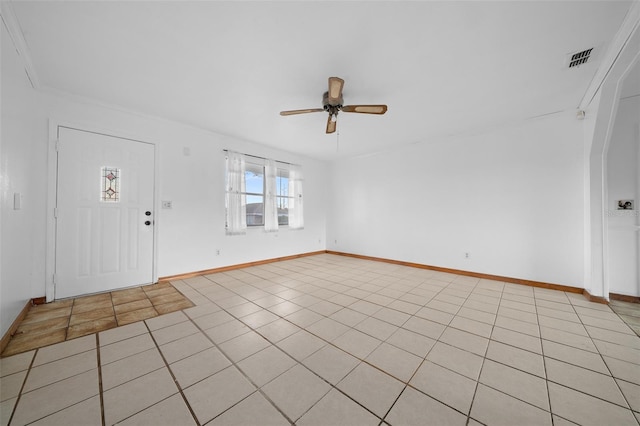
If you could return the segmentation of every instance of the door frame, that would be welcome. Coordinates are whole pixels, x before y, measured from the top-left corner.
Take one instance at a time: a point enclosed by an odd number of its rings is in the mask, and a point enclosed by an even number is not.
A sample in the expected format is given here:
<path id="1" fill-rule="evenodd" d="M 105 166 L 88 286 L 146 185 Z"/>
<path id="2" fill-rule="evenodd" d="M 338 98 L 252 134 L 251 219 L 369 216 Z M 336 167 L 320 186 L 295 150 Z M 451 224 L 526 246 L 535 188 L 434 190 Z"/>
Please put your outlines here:
<path id="1" fill-rule="evenodd" d="M 55 288 L 54 277 L 56 265 L 56 227 L 55 210 L 57 203 L 57 188 L 58 160 L 57 154 L 58 130 L 61 127 L 79 131 L 94 133 L 153 145 L 154 149 L 153 183 L 153 208 L 155 212 L 159 212 L 159 144 L 145 140 L 146 138 L 111 129 L 107 129 L 91 124 L 63 121 L 50 118 L 48 125 L 48 145 L 47 189 L 46 240 L 45 283 L 46 303 L 55 301 Z M 155 215 L 153 233 L 152 274 L 152 282 L 156 283 L 158 279 L 157 267 L 158 247 L 158 228 L 160 224 L 157 213 Z"/>

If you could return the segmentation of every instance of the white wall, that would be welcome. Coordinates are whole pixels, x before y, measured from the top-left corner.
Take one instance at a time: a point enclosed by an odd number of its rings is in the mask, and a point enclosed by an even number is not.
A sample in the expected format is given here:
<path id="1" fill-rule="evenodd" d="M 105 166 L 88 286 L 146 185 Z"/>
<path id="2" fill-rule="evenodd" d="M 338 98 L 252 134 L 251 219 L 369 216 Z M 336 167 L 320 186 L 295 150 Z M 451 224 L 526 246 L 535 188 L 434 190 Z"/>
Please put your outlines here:
<path id="1" fill-rule="evenodd" d="M 636 231 L 636 226 L 640 224 L 638 213 L 640 168 L 639 164 L 640 134 L 640 96 L 620 100 L 617 112 L 607 156 L 607 177 L 608 199 L 607 212 L 609 260 L 608 264 L 609 284 L 609 292 L 635 296 L 640 296 L 640 283 L 638 279 L 638 240 L 640 233 Z M 631 211 L 623 211 L 617 210 L 617 200 L 632 199 L 636 201 L 635 210 Z"/>
<path id="2" fill-rule="evenodd" d="M 559 114 L 476 135 L 435 142 L 425 142 L 374 155 L 337 162 L 332 167 L 331 208 L 328 218 L 328 249 L 443 267 L 579 287 L 583 287 L 583 145 L 582 122 L 576 120 L 574 114 Z"/>
<path id="3" fill-rule="evenodd" d="M 158 195 L 156 215 L 158 232 L 157 272 L 160 277 L 321 250 L 325 250 L 325 224 L 327 163 L 176 123 L 103 106 L 76 98 L 32 89 L 9 37 L 5 31 L 2 38 L 2 106 L 1 193 L 2 199 L 1 222 L 1 295 L 2 335 L 30 298 L 44 296 L 47 282 L 52 282 L 46 271 L 48 221 L 52 220 L 52 209 L 48 207 L 50 123 L 57 123 L 155 143 L 159 152 Z M 258 229 L 250 229 L 245 236 L 226 236 L 224 224 L 224 148 L 302 165 L 304 174 L 305 212 L 305 226 L 303 230 L 291 231 L 284 227 L 277 233 L 265 233 Z M 20 192 L 23 197 L 23 209 L 13 211 L 13 192 Z M 172 200 L 172 210 L 160 209 L 160 200 Z M 184 147 L 189 147 L 190 155 L 184 155 Z"/>
<path id="4" fill-rule="evenodd" d="M 38 190 L 40 184 L 32 173 L 34 168 L 41 167 L 43 158 L 39 148 L 36 125 L 32 118 L 31 112 L 35 106 L 36 98 L 16 50 L 4 25 L 0 23 L 1 31 L 1 100 L 0 175 L 0 335 L 4 335 L 15 318 L 32 296 L 32 288 L 43 281 L 44 264 L 40 265 L 37 258 L 43 259 L 43 245 L 37 245 L 39 227 L 38 222 L 43 204 L 39 198 L 45 196 L 44 191 Z M 22 197 L 22 205 L 20 210 L 14 210 L 14 193 L 20 193 Z"/>

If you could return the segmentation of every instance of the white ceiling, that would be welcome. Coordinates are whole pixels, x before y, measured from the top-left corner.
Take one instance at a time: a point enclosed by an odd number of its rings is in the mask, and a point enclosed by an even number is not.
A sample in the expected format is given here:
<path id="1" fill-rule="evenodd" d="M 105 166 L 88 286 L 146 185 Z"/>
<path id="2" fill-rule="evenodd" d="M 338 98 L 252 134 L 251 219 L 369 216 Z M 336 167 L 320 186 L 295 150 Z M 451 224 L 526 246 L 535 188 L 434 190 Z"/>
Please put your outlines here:
<path id="1" fill-rule="evenodd" d="M 322 159 L 361 154 L 482 129 L 545 114 L 577 108 L 607 49 L 630 6 L 632 1 L 439 2 L 425 1 L 214 2 L 12 1 L 13 10 L 21 28 L 41 86 L 133 110 L 178 121 L 225 134 Z M 325 113 L 280 117 L 280 110 L 320 107 L 328 76 L 343 77 L 345 104 L 386 103 L 390 108 L 385 116 L 341 113 L 338 120 L 339 135 L 325 135 Z M 564 69 L 565 54 L 597 46 L 596 59 L 574 70 Z"/>

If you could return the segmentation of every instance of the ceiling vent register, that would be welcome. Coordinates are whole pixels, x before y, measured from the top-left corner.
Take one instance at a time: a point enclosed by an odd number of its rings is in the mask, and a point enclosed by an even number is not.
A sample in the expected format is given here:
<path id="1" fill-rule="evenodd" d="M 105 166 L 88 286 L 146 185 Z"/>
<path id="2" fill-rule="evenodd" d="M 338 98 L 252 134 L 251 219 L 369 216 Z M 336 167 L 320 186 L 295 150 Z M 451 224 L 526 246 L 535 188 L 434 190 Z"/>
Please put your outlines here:
<path id="1" fill-rule="evenodd" d="M 588 49 L 570 55 L 569 61 L 568 68 L 572 68 L 577 67 L 586 63 L 590 59 L 593 48 Z"/>

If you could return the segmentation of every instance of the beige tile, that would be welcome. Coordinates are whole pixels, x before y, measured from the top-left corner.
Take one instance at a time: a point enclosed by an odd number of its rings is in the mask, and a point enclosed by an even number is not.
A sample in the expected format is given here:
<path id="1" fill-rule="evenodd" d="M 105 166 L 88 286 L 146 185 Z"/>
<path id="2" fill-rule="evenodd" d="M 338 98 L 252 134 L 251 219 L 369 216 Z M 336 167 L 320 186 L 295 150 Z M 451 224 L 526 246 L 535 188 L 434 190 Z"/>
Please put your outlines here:
<path id="1" fill-rule="evenodd" d="M 640 385 L 640 367 L 636 364 L 631 363 L 613 358 L 607 357 L 603 357 L 612 375 L 617 378 Z"/>
<path id="2" fill-rule="evenodd" d="M 408 382 L 422 362 L 422 358 L 416 356 L 408 352 L 384 342 L 374 350 L 364 361 L 375 366 L 390 375 L 404 382 Z"/>
<path id="3" fill-rule="evenodd" d="M 325 395 L 331 388 L 328 384 L 299 364 L 287 371 L 262 388 L 265 393 L 291 420 L 295 421 Z"/>
<path id="4" fill-rule="evenodd" d="M 602 355 L 640 365 L 640 350 L 635 349 L 616 344 L 598 340 L 594 339 L 593 341 L 596 346 L 598 350 Z"/>
<path id="5" fill-rule="evenodd" d="M 148 327 L 152 331 L 157 330 L 181 323 L 190 320 L 183 312 L 174 312 L 169 314 L 168 314 L 149 319 L 145 321 Z"/>
<path id="6" fill-rule="evenodd" d="M 569 420 L 581 425 L 591 425 L 595 426 L 606 425 L 614 425 L 618 426 L 631 425 L 637 426 L 637 422 L 630 410 L 560 385 L 555 383 L 549 382 L 549 392 L 551 408 L 554 413 Z"/>
<path id="7" fill-rule="evenodd" d="M 84 352 L 34 367 L 30 371 L 29 377 L 25 383 L 24 392 L 28 392 L 51 384 L 97 368 L 97 354 L 95 349 Z"/>
<path id="8" fill-rule="evenodd" d="M 495 341 L 491 341 L 487 351 L 486 358 L 493 360 L 528 373 L 533 374 L 540 377 L 545 378 L 545 374 L 544 361 L 542 356 L 522 349 Z"/>
<path id="9" fill-rule="evenodd" d="M 234 319 L 231 315 L 224 311 L 217 311 L 215 312 L 199 316 L 193 319 L 194 323 L 196 323 L 201 329 L 205 330 L 225 323 L 234 320 Z"/>
<path id="10" fill-rule="evenodd" d="M 145 334 L 133 337 L 123 340 L 100 347 L 100 359 L 101 365 L 105 365 L 138 353 L 140 353 L 156 347 L 149 334 Z"/>
<path id="11" fill-rule="evenodd" d="M 303 328 L 307 327 L 316 322 L 324 318 L 323 316 L 307 309 L 302 309 L 284 317 L 289 321 Z"/>
<path id="12" fill-rule="evenodd" d="M 393 325 L 372 317 L 370 317 L 357 324 L 354 328 L 360 331 L 373 337 L 383 341 L 390 337 L 399 327 Z"/>
<path id="13" fill-rule="evenodd" d="M 302 330 L 284 339 L 277 343 L 277 346 L 283 350 L 292 357 L 299 361 L 301 361 L 321 348 L 326 345 L 326 342 L 306 331 Z"/>
<path id="14" fill-rule="evenodd" d="M 17 397 L 11 398 L 4 401 L 0 402 L 0 425 L 5 426 L 9 424 L 9 421 L 13 413 L 13 410 L 17 401 Z"/>
<path id="15" fill-rule="evenodd" d="M 235 362 L 238 362 L 247 357 L 271 345 L 268 341 L 258 334 L 251 331 L 220 344 L 220 349 L 230 358 Z"/>
<path id="16" fill-rule="evenodd" d="M 210 303 L 200 304 L 196 306 L 187 309 L 186 308 L 184 312 L 189 318 L 193 319 L 210 314 L 221 311 L 221 308 L 213 303 L 208 302 Z"/>
<path id="17" fill-rule="evenodd" d="M 24 383 L 27 375 L 27 371 L 23 370 L 12 374 L 3 376 L 0 382 L 0 401 L 4 402 L 7 400 L 16 398 L 19 394 Z"/>
<path id="18" fill-rule="evenodd" d="M 489 339 L 473 334 L 453 328 L 447 327 L 440 337 L 439 340 L 450 345 L 476 354 L 484 357 L 489 341 Z"/>
<path id="19" fill-rule="evenodd" d="M 235 319 L 233 320 L 222 324 L 209 329 L 205 330 L 205 334 L 210 337 L 215 344 L 220 344 L 250 331 L 250 328 L 241 322 Z"/>
<path id="20" fill-rule="evenodd" d="M 540 333 L 538 323 L 534 323 L 525 321 L 521 321 L 516 319 L 503 316 L 500 315 L 496 318 L 495 325 L 502 328 L 536 337 L 540 337 Z"/>
<path id="21" fill-rule="evenodd" d="M 495 326 L 493 330 L 491 340 L 498 341 L 502 343 L 517 347 L 521 349 L 527 350 L 535 353 L 542 354 L 541 339 L 525 334 Z"/>
<path id="22" fill-rule="evenodd" d="M 283 317 L 291 314 L 298 311 L 304 309 L 300 306 L 288 301 L 284 301 L 284 302 L 274 305 L 268 308 L 269 311 L 275 313 L 275 314 Z"/>
<path id="23" fill-rule="evenodd" d="M 325 318 L 306 328 L 311 333 L 329 342 L 333 340 L 348 331 L 350 328 L 330 318 Z"/>
<path id="24" fill-rule="evenodd" d="M 228 313 L 238 318 L 263 310 L 261 306 L 251 302 L 247 302 L 227 309 Z"/>
<path id="25" fill-rule="evenodd" d="M 99 425 L 102 423 L 101 414 L 100 399 L 97 395 L 48 416 L 31 424 L 39 426 L 68 425 Z"/>
<path id="26" fill-rule="evenodd" d="M 10 357 L 0 358 L 0 377 L 2 377 L 22 371 L 27 370 L 34 358 L 36 351 L 30 351 L 19 354 Z"/>
<path id="27" fill-rule="evenodd" d="M 166 368 L 161 368 L 150 373 L 127 382 L 121 385 L 106 391 L 103 393 L 104 415 L 105 423 L 111 425 L 127 418 L 179 392 L 171 376 Z"/>
<path id="28" fill-rule="evenodd" d="M 540 316 L 539 319 L 539 323 L 541 327 L 546 327 L 565 331 L 566 332 L 575 334 L 583 336 L 588 336 L 587 332 L 585 328 L 582 324 L 569 321 L 562 320 L 555 318 Z"/>
<path id="29" fill-rule="evenodd" d="M 259 328 L 256 331 L 267 339 L 272 343 L 276 343 L 285 338 L 299 331 L 300 327 L 297 326 L 284 319 L 279 319 L 275 321 Z"/>
<path id="30" fill-rule="evenodd" d="M 353 328 L 331 342 L 336 346 L 350 354 L 358 358 L 363 359 L 365 358 L 383 342 L 379 340 L 354 329 Z"/>
<path id="31" fill-rule="evenodd" d="M 34 367 L 40 365 L 91 350 L 96 348 L 96 340 L 95 336 L 87 336 L 84 337 L 60 343 L 43 348 L 38 351 L 33 364 Z"/>
<path id="32" fill-rule="evenodd" d="M 175 394 L 140 412 L 120 422 L 119 425 L 126 426 L 168 425 L 178 425 L 185 426 L 197 424 L 190 412 L 183 399 L 179 394 Z"/>
<path id="33" fill-rule="evenodd" d="M 463 317 L 492 325 L 494 324 L 496 318 L 496 314 L 486 312 L 475 309 L 468 308 L 463 306 L 458 312 L 457 315 Z"/>
<path id="34" fill-rule="evenodd" d="M 369 410 L 378 416 L 383 417 L 395 401 L 400 394 L 404 386 L 401 382 L 373 367 L 365 363 L 361 363 L 340 382 L 338 384 L 338 388 Z"/>
<path id="35" fill-rule="evenodd" d="M 618 379 L 616 381 L 628 403 L 631 409 L 637 412 L 640 412 L 640 385 L 639 385 L 622 380 Z"/>
<path id="36" fill-rule="evenodd" d="M 547 340 L 543 340 L 543 347 L 545 356 L 551 358 L 595 371 L 604 374 L 610 374 L 600 354 L 586 351 Z"/>
<path id="37" fill-rule="evenodd" d="M 366 315 L 348 308 L 344 308 L 330 316 L 330 318 L 350 327 L 352 327 L 356 325 L 368 317 Z"/>
<path id="38" fill-rule="evenodd" d="M 410 385 L 437 400 L 464 413 L 468 413 L 471 405 L 476 388 L 477 382 L 450 370 L 433 363 L 429 361 L 425 361 L 420 367 L 413 378 L 411 380 Z"/>
<path id="39" fill-rule="evenodd" d="M 420 318 L 414 316 L 405 323 L 402 328 L 415 332 L 427 337 L 434 339 L 438 339 L 446 327 L 442 324 Z"/>
<path id="40" fill-rule="evenodd" d="M 437 425 L 466 425 L 467 420 L 466 416 L 439 402 L 409 387 L 407 387 L 391 410 L 386 418 L 392 424 L 402 424 L 413 425 L 424 424 L 425 419 L 429 419 L 429 423 Z"/>
<path id="41" fill-rule="evenodd" d="M 483 358 L 470 352 L 465 351 L 446 344 L 439 341 L 428 354 L 426 359 L 439 365 L 459 373 L 474 380 L 477 380 L 482 366 Z"/>
<path id="42" fill-rule="evenodd" d="M 629 327 L 622 319 L 608 320 L 587 316 L 582 316 L 581 318 L 583 323 L 587 325 L 600 328 L 617 332 L 622 333 L 634 335 L 635 334 Z"/>
<path id="43" fill-rule="evenodd" d="M 485 338 L 490 338 L 493 327 L 491 325 L 462 317 L 456 317 L 450 322 L 449 326 L 456 329 L 468 332 Z"/>
<path id="44" fill-rule="evenodd" d="M 297 424 L 301 426 L 308 425 L 315 425 L 319 426 L 332 425 L 337 426 L 370 425 L 374 426 L 380 424 L 380 419 L 335 389 L 333 389 L 306 413 L 300 418 Z"/>
<path id="45" fill-rule="evenodd" d="M 321 377 L 335 386 L 341 380 L 361 362 L 356 358 L 333 346 L 327 345 L 302 361 L 302 363 Z"/>
<path id="46" fill-rule="evenodd" d="M 640 337 L 634 334 L 621 333 L 613 331 L 595 327 L 590 326 L 586 326 L 587 330 L 592 338 L 624 346 L 635 349 L 640 350 Z"/>
<path id="47" fill-rule="evenodd" d="M 533 406 L 483 385 L 479 384 L 470 414 L 470 416 L 485 424 L 510 426 L 515 425 L 533 425 L 540 426 L 552 424 L 550 413 Z"/>
<path id="48" fill-rule="evenodd" d="M 209 348 L 213 347 L 213 345 L 206 336 L 200 333 L 196 333 L 173 341 L 159 347 L 166 361 L 170 364 Z"/>
<path id="49" fill-rule="evenodd" d="M 528 322 L 532 324 L 538 324 L 538 317 L 536 313 L 524 312 L 520 311 L 516 309 L 508 308 L 500 305 L 498 312 L 498 317 L 502 317 L 507 318 L 514 319 L 525 322 Z"/>
<path id="50" fill-rule="evenodd" d="M 627 405 L 615 381 L 611 376 L 594 372 L 586 369 L 548 358 L 545 361 L 548 380 L 608 401 L 626 407 Z"/>
<path id="51" fill-rule="evenodd" d="M 165 366 L 165 365 L 156 347 L 148 350 L 102 366 L 101 370 L 101 374 L 103 390 L 105 391 L 142 376 Z"/>
<path id="52" fill-rule="evenodd" d="M 170 342 L 201 332 L 191 321 L 184 321 L 162 328 L 156 329 L 151 332 L 157 345 L 161 346 Z"/>
<path id="53" fill-rule="evenodd" d="M 386 341 L 388 343 L 405 350 L 423 359 L 436 342 L 437 341 L 414 332 L 400 328 Z"/>
<path id="54" fill-rule="evenodd" d="M 211 421 L 208 425 L 215 426 L 243 426 L 255 424 L 259 418 L 259 425 L 270 426 L 287 426 L 291 423 L 279 412 L 258 392 L 254 393 Z"/>
<path id="55" fill-rule="evenodd" d="M 541 378 L 490 360 L 485 360 L 479 380 L 482 383 L 488 386 L 547 411 L 550 410 L 547 391 L 547 384 L 545 380 Z"/>
<path id="56" fill-rule="evenodd" d="M 452 314 L 427 307 L 423 307 L 415 313 L 415 316 L 438 323 L 445 325 L 448 325 L 455 316 Z"/>
<path id="57" fill-rule="evenodd" d="M 97 395 L 99 391 L 98 382 L 98 373 L 96 369 L 83 373 L 35 390 L 22 395 L 14 413 L 12 424 L 27 424 L 52 414 Z"/>
<path id="58" fill-rule="evenodd" d="M 100 346 L 103 346 L 133 337 L 148 333 L 147 327 L 144 322 L 139 322 L 124 326 L 119 327 L 107 331 L 99 332 L 99 338 Z"/>
<path id="59" fill-rule="evenodd" d="M 236 364 L 252 382 L 259 387 L 263 386 L 298 363 L 295 360 L 274 346 L 270 346 Z"/>
<path id="60" fill-rule="evenodd" d="M 319 302 L 308 307 L 308 309 L 324 316 L 329 316 L 334 313 L 342 309 L 342 306 L 325 300 Z"/>
<path id="61" fill-rule="evenodd" d="M 216 348 L 212 347 L 170 364 L 170 368 L 175 376 L 180 387 L 184 389 L 202 380 L 215 374 L 231 365 L 230 361 Z"/>
<path id="62" fill-rule="evenodd" d="M 267 310 L 260 310 L 260 311 L 250 314 L 239 319 L 250 327 L 255 329 L 268 324 L 280 318 Z"/>

